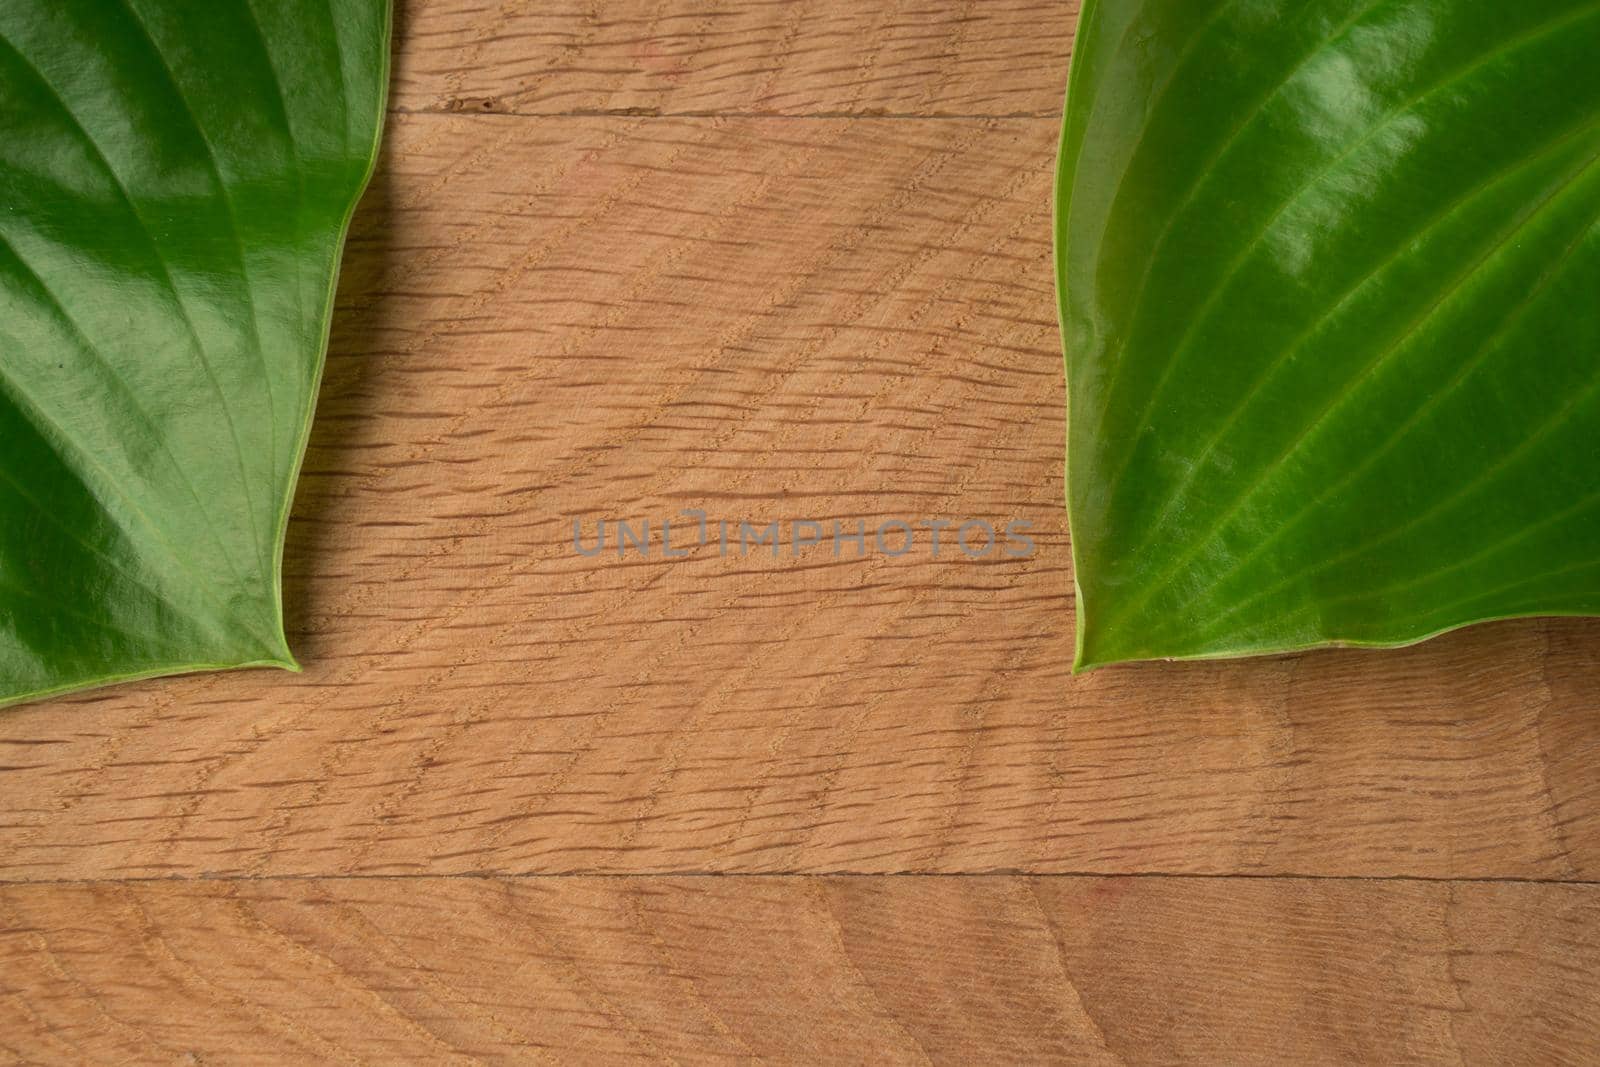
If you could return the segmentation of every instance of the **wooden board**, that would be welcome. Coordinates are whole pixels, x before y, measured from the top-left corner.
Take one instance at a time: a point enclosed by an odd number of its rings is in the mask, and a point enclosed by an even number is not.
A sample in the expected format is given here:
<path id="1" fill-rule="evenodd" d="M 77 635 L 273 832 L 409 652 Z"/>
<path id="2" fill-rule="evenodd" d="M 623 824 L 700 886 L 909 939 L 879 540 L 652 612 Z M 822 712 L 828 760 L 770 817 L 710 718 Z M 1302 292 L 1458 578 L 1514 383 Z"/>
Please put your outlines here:
<path id="1" fill-rule="evenodd" d="M 521 2 L 517 0 L 418 0 L 401 5 L 398 24 L 403 41 L 392 98 L 397 109 L 555 115 L 608 114 L 950 115 L 1058 118 L 1079 0 L 936 0 L 911 6 L 880 0 L 785 0 L 781 3 L 723 0 L 667 3 L 660 0 Z"/>
<path id="2" fill-rule="evenodd" d="M 1120 668 L 1072 678 L 1071 558 L 1061 500 L 1063 387 L 1051 299 L 1048 224 L 1054 120 L 544 118 L 426 114 L 396 117 L 382 176 L 360 220 L 286 567 L 304 676 L 255 673 L 143 684 L 5 713 L 0 840 L 12 876 L 510 871 L 1160 871 L 1593 878 L 1600 863 L 1594 765 L 1600 627 L 1586 622 L 1490 626 L 1398 653 L 1335 653 L 1227 664 Z M 895 516 L 1032 522 L 1036 553 L 1023 559 L 871 553 L 769 552 L 587 558 L 574 551 L 572 524 L 668 518 L 689 507 L 726 519 L 880 522 Z"/>
<path id="3" fill-rule="evenodd" d="M 1595 887 L 1157 878 L 707 878 L 194 881 L 6 888 L 0 896 L 0 1055 L 39 1062 L 472 1062 L 1091 1063 L 1577 1063 L 1600 1042 L 1600 898 Z"/>
<path id="4" fill-rule="evenodd" d="M 1072 578 L 1061 481 L 1064 401 L 1050 267 L 1050 186 L 1074 5 L 1060 0 L 716 2 L 416 0 L 401 7 L 393 115 L 378 179 L 359 213 L 342 282 L 327 378 L 286 556 L 292 635 L 305 675 L 254 672 L 145 683 L 0 712 L 0 1054 L 43 1060 L 509 1058 L 867 1060 L 1082 1059 L 1230 1061 L 1577 1059 L 1597 1038 L 1593 882 L 1600 877 L 1600 623 L 1576 620 L 1484 626 L 1406 650 L 1070 673 Z M 1021 558 L 804 549 L 664 558 L 659 523 L 689 508 L 752 525 L 934 519 L 1028 522 L 1036 551 Z M 651 520 L 651 555 L 576 552 L 573 523 Z M 843 879 L 656 877 L 849 872 Z"/>

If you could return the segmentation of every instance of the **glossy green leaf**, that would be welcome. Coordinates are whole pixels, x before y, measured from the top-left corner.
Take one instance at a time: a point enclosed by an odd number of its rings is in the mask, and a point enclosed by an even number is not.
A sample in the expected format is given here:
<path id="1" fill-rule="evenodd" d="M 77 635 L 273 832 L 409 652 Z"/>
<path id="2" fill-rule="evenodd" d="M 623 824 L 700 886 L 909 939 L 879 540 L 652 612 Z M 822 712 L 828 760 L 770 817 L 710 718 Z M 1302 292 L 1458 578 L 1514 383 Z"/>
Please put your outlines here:
<path id="1" fill-rule="evenodd" d="M 1577 0 L 1088 0 L 1082 11 L 1058 179 L 1057 260 L 1070 395 L 1069 502 L 1078 591 L 1078 665 L 1138 659 L 1243 655 L 1328 645 L 1397 646 L 1483 619 L 1600 612 L 1600 3 Z"/>
<path id="2" fill-rule="evenodd" d="M 8 0 L 0 5 L 0 646 L 0 702 L 134 677 L 211 668 L 294 664 L 283 633 L 280 573 L 284 531 L 320 377 L 339 255 L 350 216 L 372 167 L 384 113 L 390 13 L 382 0 Z"/>

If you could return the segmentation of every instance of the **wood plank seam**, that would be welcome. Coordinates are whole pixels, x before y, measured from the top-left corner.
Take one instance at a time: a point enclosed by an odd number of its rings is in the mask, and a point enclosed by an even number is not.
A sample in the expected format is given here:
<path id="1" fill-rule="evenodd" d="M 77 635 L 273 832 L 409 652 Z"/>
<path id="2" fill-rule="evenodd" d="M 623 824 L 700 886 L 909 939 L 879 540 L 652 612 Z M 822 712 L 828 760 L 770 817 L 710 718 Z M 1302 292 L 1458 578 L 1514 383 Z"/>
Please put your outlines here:
<path id="1" fill-rule="evenodd" d="M 831 111 L 793 112 L 758 110 L 690 110 L 672 111 L 636 108 L 614 109 L 579 109 L 557 112 L 492 111 L 490 115 L 537 121 L 548 119 L 731 119 L 812 121 L 827 120 L 873 121 L 915 120 L 920 121 L 984 121 L 1047 120 L 1054 124 L 1061 123 L 1061 111 L 971 112 L 908 112 L 835 110 Z M 472 118 L 482 117 L 459 109 L 432 107 L 406 107 L 390 106 L 389 114 L 402 116 L 439 115 Z"/>
<path id="2" fill-rule="evenodd" d="M 518 872 L 474 871 L 434 873 L 365 873 L 109 875 L 80 878 L 0 878 L 0 887 L 99 886 L 202 883 L 225 884 L 333 882 L 438 882 L 678 881 L 805 880 L 873 882 L 888 879 L 939 881 L 1013 879 L 1072 882 L 1077 881 L 1148 880 L 1153 882 L 1240 883 L 1264 882 L 1470 886 L 1531 886 L 1600 887 L 1600 879 L 1488 876 L 1344 875 L 1277 873 L 1199 873 L 1148 871 L 1109 874 L 1101 872 L 1035 872 L 1012 870 L 931 872 L 923 871 L 759 871 L 683 870 L 679 871 L 598 871 Z"/>

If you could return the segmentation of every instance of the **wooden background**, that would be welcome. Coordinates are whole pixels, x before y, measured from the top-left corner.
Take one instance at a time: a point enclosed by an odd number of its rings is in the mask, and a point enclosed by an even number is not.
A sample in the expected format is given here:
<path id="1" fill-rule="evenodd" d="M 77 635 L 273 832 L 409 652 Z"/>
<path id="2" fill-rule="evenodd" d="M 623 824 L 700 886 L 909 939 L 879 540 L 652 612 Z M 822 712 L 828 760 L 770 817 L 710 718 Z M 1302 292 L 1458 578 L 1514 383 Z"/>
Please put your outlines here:
<path id="1" fill-rule="evenodd" d="M 254 672 L 141 684 L 0 712 L 0 1056 L 20 1062 L 772 1061 L 801 1062 L 1584 1062 L 1600 1045 L 1600 622 L 1524 622 L 1476 628 L 1403 652 L 1317 654 L 1213 665 L 1145 665 L 1071 677 L 1071 570 L 1062 501 L 1063 396 L 1049 261 L 1051 172 L 1076 4 L 1059 0 L 410 0 L 400 11 L 392 114 L 380 173 L 359 214 L 343 279 L 326 384 L 288 547 L 288 594 L 304 675 Z M 728 519 L 947 517 L 1032 521 L 1039 552 L 1024 560 L 833 555 L 586 559 L 571 550 L 572 519 L 655 518 L 694 506 Z"/>

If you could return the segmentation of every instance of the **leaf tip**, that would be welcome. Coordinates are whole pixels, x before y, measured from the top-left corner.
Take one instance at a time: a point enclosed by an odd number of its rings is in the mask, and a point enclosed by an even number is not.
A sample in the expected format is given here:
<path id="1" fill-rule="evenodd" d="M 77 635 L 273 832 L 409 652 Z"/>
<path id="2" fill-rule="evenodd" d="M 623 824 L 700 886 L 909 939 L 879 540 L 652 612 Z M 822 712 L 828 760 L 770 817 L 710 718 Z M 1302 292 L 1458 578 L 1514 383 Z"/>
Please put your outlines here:
<path id="1" fill-rule="evenodd" d="M 1087 673 L 1134 657 L 1116 650 L 1114 637 L 1108 639 L 1103 627 L 1092 624 L 1080 613 L 1077 623 L 1077 633 L 1073 671 L 1074 675 Z"/>

